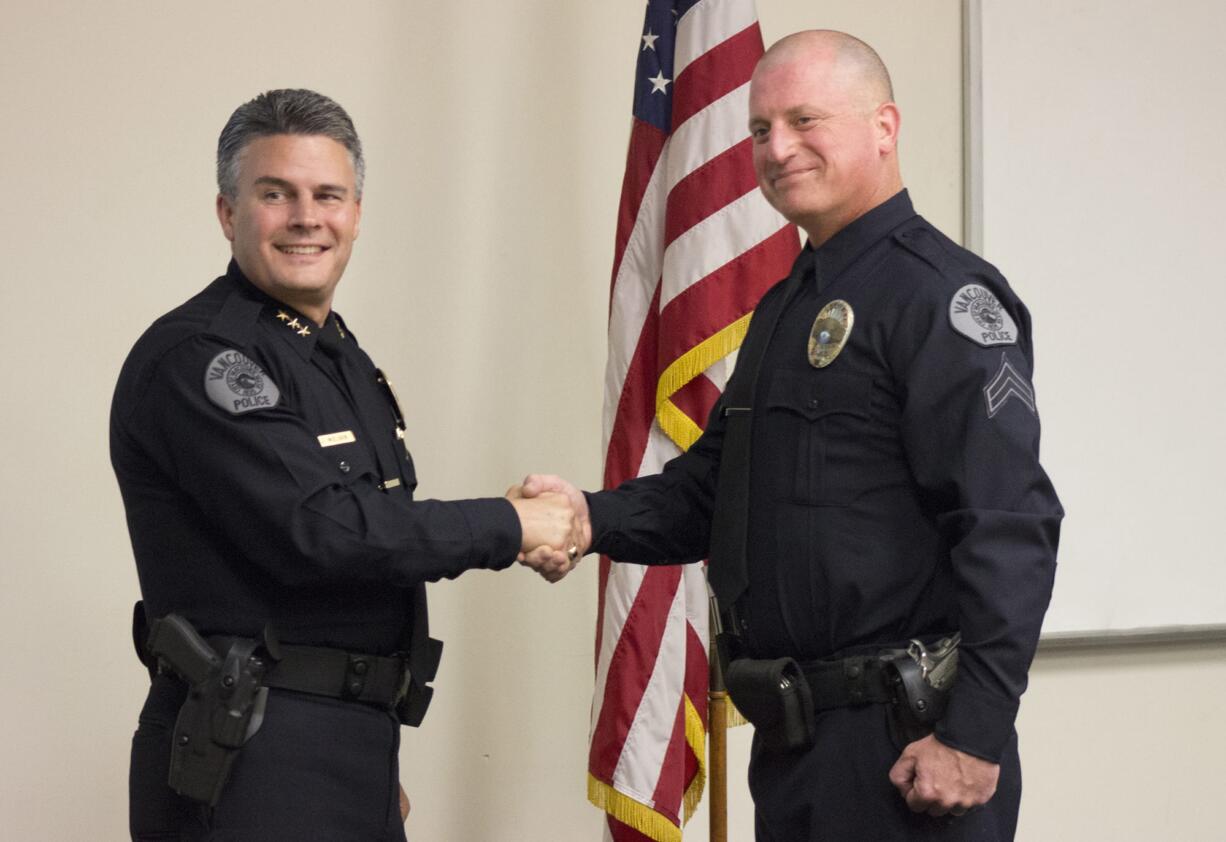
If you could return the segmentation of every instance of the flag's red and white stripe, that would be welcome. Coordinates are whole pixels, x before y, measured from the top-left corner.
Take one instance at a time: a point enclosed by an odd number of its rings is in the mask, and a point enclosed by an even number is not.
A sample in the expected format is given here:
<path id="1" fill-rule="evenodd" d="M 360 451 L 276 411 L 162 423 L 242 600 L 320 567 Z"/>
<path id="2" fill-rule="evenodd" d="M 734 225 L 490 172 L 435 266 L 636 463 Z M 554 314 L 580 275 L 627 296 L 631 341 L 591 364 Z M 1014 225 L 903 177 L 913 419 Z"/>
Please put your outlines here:
<path id="1" fill-rule="evenodd" d="M 763 291 L 787 273 L 799 247 L 797 232 L 762 199 L 753 176 L 747 123 L 748 81 L 763 47 L 753 0 L 700 0 L 676 22 L 671 135 L 637 118 L 633 123 L 618 220 L 611 296 L 604 414 L 605 488 L 658 469 L 696 439 L 725 382 L 725 358 L 739 346 L 748 316 Z M 708 598 L 702 565 L 652 567 L 602 561 L 589 770 L 589 797 L 610 813 L 606 838 L 621 842 L 680 839 L 680 827 L 696 806 L 704 785 L 708 663 Z"/>

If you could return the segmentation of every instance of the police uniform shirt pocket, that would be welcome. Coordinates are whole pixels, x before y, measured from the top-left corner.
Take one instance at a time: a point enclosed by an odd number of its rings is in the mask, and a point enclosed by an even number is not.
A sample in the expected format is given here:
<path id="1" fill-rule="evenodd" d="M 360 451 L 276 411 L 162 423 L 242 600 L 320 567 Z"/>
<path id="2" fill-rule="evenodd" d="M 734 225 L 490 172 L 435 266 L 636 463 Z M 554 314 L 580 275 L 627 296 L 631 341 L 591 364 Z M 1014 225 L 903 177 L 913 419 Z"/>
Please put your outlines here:
<path id="1" fill-rule="evenodd" d="M 333 431 L 309 437 L 293 432 L 278 430 L 268 432 L 269 441 L 300 488 L 313 489 L 329 485 L 352 486 L 366 479 L 376 485 L 379 481 L 376 468 L 368 447 L 355 431 Z M 346 432 L 351 432 L 352 436 L 342 435 Z"/>
<path id="2" fill-rule="evenodd" d="M 776 372 L 769 389 L 764 429 L 767 459 L 778 496 L 792 502 L 808 505 L 847 505 L 859 491 L 854 460 L 851 456 L 856 438 L 865 434 L 870 415 L 872 381 L 866 377 L 829 370 L 816 370 L 812 372 Z"/>
<path id="3" fill-rule="evenodd" d="M 322 449 L 322 454 L 325 461 L 335 472 L 337 480 L 346 485 L 351 485 L 363 476 L 375 474 L 374 466 L 364 444 L 355 440 Z"/>

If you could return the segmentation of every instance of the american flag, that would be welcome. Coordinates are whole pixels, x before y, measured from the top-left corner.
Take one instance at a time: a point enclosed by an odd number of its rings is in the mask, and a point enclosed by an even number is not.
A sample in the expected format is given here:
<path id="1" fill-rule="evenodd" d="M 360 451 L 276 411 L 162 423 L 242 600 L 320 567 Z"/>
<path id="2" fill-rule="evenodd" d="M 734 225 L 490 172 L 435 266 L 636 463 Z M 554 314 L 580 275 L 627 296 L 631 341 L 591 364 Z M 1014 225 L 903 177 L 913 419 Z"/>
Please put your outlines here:
<path id="1" fill-rule="evenodd" d="M 654 471 L 695 441 L 726 380 L 725 359 L 739 347 L 751 312 L 762 292 L 787 273 L 800 246 L 796 229 L 769 207 L 756 188 L 747 124 L 749 78 L 764 49 L 753 0 L 650 0 L 639 47 L 630 142 L 618 218 L 611 297 L 604 412 L 605 488 Z M 602 557 L 589 763 L 589 799 L 609 814 L 605 838 L 620 842 L 676 840 L 701 797 L 705 779 L 708 665 L 708 594 L 701 565 L 654 567 L 611 563 Z"/>

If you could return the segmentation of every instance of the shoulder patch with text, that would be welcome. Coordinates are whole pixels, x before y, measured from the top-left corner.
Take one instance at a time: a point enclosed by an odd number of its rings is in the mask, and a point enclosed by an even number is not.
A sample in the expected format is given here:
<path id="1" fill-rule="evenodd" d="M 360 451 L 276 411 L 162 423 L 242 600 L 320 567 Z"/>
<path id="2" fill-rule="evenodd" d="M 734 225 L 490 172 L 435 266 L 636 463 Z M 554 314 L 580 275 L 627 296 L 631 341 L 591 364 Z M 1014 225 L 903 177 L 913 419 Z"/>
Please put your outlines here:
<path id="1" fill-rule="evenodd" d="M 212 402 L 233 415 L 273 408 L 279 403 L 280 390 L 259 365 L 237 350 L 230 349 L 217 354 L 207 365 L 204 382 L 206 395 Z"/>
<path id="2" fill-rule="evenodd" d="M 1017 327 L 1010 315 L 991 291 L 979 284 L 968 284 L 959 289 L 951 300 L 949 310 L 950 323 L 955 330 L 980 345 L 986 347 L 1017 344 Z"/>

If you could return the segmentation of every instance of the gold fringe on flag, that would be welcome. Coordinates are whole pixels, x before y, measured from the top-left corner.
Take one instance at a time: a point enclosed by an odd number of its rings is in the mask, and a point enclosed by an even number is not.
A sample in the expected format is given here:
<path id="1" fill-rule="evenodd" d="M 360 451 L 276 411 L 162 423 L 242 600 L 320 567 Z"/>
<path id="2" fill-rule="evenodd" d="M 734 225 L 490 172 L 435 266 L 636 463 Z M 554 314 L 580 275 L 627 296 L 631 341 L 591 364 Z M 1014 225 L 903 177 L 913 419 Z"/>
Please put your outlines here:
<path id="1" fill-rule="evenodd" d="M 687 694 L 685 698 L 686 714 L 686 740 L 698 763 L 697 771 L 684 795 L 684 823 L 688 822 L 696 810 L 701 799 L 706 783 L 707 762 L 706 755 L 706 729 L 698 712 Z"/>
<path id="2" fill-rule="evenodd" d="M 748 313 L 693 347 L 667 367 L 658 379 L 656 401 L 656 415 L 661 428 L 678 447 L 686 451 L 702 433 L 696 422 L 679 409 L 670 399 L 673 394 L 716 362 L 740 347 L 748 328 L 752 313 Z"/>
<path id="3" fill-rule="evenodd" d="M 617 790 L 588 773 L 588 798 L 591 803 L 625 824 L 659 842 L 682 842 L 681 829 L 670 819 L 648 806 Z M 706 781 L 706 731 L 700 715 L 689 696 L 685 694 L 685 734 L 687 743 L 698 763 L 698 770 L 683 796 L 684 824 L 688 822 L 696 810 L 702 796 Z"/>
<path id="4" fill-rule="evenodd" d="M 681 830 L 671 820 L 644 804 L 618 791 L 611 786 L 588 774 L 588 798 L 591 803 L 623 823 L 658 842 L 681 842 Z"/>

